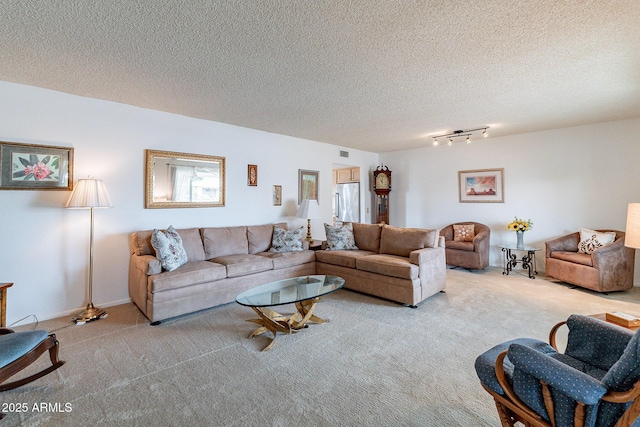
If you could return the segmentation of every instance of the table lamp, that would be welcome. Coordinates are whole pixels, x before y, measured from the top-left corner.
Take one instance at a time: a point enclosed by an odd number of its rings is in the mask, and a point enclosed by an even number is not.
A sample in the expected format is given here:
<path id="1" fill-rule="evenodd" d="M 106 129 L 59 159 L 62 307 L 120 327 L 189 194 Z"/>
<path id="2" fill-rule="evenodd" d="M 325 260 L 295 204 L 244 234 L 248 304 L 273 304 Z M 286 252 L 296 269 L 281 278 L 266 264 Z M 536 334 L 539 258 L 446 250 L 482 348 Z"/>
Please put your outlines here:
<path id="1" fill-rule="evenodd" d="M 321 219 L 322 217 L 317 200 L 303 199 L 301 204 L 296 214 L 296 218 L 307 219 L 307 231 L 306 240 L 310 242 L 312 241 L 311 230 L 311 219 Z"/>
<path id="2" fill-rule="evenodd" d="M 628 203 L 628 209 L 625 236 L 625 246 L 631 248 L 640 248 L 640 203 Z"/>
<path id="3" fill-rule="evenodd" d="M 90 209 L 90 242 L 88 282 L 88 302 L 85 309 L 73 317 L 73 321 L 80 324 L 90 321 L 99 319 L 108 316 L 105 311 L 93 305 L 92 300 L 93 265 L 94 217 L 94 208 L 108 208 L 112 207 L 111 200 L 107 189 L 102 180 L 91 178 L 78 180 L 66 205 L 66 208 L 73 209 Z"/>

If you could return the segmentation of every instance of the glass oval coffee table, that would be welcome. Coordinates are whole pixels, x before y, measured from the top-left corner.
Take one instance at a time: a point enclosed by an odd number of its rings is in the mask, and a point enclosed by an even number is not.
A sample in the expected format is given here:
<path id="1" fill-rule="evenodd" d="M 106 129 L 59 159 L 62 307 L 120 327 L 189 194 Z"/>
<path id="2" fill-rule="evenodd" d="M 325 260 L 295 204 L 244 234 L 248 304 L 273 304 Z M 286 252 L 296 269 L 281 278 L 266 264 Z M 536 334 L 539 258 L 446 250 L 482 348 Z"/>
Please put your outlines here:
<path id="1" fill-rule="evenodd" d="M 270 331 L 273 335 L 272 341 L 262 350 L 267 351 L 274 345 L 277 332 L 292 334 L 308 327 L 307 322 L 318 323 L 324 323 L 329 321 L 314 315 L 315 308 L 321 297 L 344 287 L 344 279 L 336 276 L 324 275 L 310 275 L 281 280 L 264 284 L 246 291 L 236 297 L 236 302 L 241 305 L 251 307 L 261 318 L 247 320 L 260 326 L 249 335 L 249 339 Z M 288 317 L 272 310 L 269 307 L 293 303 L 296 305 L 297 312 Z"/>

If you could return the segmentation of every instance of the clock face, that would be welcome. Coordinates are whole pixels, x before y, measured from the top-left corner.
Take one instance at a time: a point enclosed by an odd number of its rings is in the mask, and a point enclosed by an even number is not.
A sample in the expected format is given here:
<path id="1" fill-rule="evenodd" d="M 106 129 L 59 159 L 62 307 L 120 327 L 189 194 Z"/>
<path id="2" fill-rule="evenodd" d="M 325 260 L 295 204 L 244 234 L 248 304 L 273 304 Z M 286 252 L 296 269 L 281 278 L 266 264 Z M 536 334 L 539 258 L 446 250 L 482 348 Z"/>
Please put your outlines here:
<path id="1" fill-rule="evenodd" d="M 377 175 L 376 180 L 376 189 L 385 189 L 389 188 L 389 178 L 386 174 L 382 173 L 381 173 Z"/>

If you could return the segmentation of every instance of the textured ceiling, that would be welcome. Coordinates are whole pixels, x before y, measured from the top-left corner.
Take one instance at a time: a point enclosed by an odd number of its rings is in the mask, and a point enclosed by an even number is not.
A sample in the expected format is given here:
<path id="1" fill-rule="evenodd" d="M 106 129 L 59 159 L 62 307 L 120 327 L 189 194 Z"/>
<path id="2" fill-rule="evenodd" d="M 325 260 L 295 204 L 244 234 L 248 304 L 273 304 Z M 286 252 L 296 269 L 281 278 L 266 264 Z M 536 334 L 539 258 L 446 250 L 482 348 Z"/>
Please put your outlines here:
<path id="1" fill-rule="evenodd" d="M 162 0 L 114 1 L 76 0 L 3 0 L 0 6 L 0 80 L 24 84 L 376 152 L 421 147 L 431 143 L 430 134 L 489 125 L 492 137 L 604 121 L 640 117 L 640 1 L 636 0 L 521 0 L 422 0 L 315 0 Z"/>

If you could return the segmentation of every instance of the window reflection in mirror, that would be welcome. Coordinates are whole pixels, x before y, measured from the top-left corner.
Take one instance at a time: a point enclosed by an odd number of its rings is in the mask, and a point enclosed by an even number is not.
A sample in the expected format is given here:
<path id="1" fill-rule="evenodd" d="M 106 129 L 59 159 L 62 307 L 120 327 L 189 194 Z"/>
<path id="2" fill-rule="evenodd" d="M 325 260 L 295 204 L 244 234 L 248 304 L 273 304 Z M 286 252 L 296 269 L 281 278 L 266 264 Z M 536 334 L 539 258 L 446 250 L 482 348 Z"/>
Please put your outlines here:
<path id="1" fill-rule="evenodd" d="M 201 207 L 224 206 L 225 188 L 225 158 L 221 157 L 162 151 L 147 150 L 147 161 L 146 208 Z"/>

